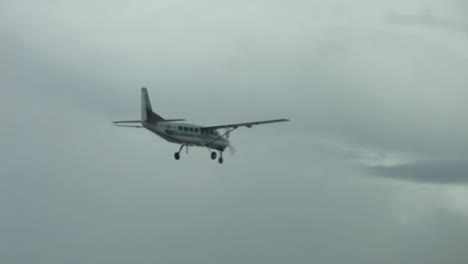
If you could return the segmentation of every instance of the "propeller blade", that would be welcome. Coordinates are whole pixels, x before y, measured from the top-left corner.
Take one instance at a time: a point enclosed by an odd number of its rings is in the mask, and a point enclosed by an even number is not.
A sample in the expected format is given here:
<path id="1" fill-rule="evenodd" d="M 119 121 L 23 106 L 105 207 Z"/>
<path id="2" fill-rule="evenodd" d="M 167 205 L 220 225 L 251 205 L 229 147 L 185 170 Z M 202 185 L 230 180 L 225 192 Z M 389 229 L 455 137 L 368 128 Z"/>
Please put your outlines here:
<path id="1" fill-rule="evenodd" d="M 232 156 L 236 154 L 237 151 L 235 147 L 231 145 L 228 146 L 228 147 L 230 155 Z"/>

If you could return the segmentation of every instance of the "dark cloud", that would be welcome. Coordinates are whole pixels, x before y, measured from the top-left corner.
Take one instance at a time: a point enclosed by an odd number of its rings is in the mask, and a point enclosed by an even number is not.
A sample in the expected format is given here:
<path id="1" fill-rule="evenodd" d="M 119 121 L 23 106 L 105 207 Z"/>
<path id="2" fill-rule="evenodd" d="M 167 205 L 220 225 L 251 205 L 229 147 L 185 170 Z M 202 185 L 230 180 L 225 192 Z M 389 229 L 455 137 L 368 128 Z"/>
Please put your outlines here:
<path id="1" fill-rule="evenodd" d="M 458 161 L 430 161 L 422 162 L 391 166 L 375 166 L 368 168 L 369 172 L 376 175 L 402 180 L 415 182 L 441 184 L 464 184 L 468 183 L 468 160 L 460 160 Z"/>

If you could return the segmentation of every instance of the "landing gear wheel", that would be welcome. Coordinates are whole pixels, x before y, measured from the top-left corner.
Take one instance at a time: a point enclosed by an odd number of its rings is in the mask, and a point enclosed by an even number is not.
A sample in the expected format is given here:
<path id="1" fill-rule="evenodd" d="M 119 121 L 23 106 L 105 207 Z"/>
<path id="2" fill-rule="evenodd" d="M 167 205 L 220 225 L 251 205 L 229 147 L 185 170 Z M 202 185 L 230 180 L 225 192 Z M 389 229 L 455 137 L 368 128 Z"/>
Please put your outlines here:
<path id="1" fill-rule="evenodd" d="M 223 157 L 219 157 L 218 162 L 220 163 L 218 164 L 222 164 L 224 160 Z"/>
<path id="2" fill-rule="evenodd" d="M 217 153 L 216 152 L 212 152 L 211 155 L 211 159 L 214 160 L 216 159 L 217 155 Z"/>
<path id="3" fill-rule="evenodd" d="M 180 158 L 180 154 L 181 153 L 177 152 L 174 154 L 174 158 L 177 160 L 181 159 Z"/>

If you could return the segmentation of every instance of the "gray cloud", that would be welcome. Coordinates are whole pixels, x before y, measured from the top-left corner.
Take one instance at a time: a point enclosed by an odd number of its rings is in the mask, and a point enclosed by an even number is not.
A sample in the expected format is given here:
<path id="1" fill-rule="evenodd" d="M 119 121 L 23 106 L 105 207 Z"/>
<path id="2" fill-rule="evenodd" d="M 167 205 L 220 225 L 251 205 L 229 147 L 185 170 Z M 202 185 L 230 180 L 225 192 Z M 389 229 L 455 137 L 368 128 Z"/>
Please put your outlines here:
<path id="1" fill-rule="evenodd" d="M 466 160 L 468 150 L 466 115 L 466 43 L 436 33 L 412 32 L 391 28 L 378 19 L 389 3 L 365 1 L 346 6 L 346 17 L 336 16 L 340 1 L 293 1 L 287 4 L 273 1 L 239 1 L 230 3 L 171 1 L 82 1 L 74 3 L 20 0 L 4 2 L 0 12 L 0 57 L 0 101 L 2 128 L 0 132 L 0 209 L 3 216 L 0 220 L 0 263 L 126 263 L 130 262 L 221 263 L 466 263 L 468 258 L 463 247 L 467 244 L 466 197 L 461 172 L 466 169 L 461 162 L 436 162 L 445 159 Z M 193 148 L 176 163 L 171 155 L 178 148 L 143 130 L 118 129 L 111 126 L 110 120 L 139 117 L 139 86 L 148 86 L 155 109 L 164 116 L 209 124 L 288 116 L 294 120 L 287 125 L 241 130 L 230 136 L 238 151 L 221 166 L 210 161 L 206 150 Z M 433 163 L 417 163 L 411 168 L 379 167 L 372 174 L 398 178 L 423 177 L 424 171 L 441 171 L 460 176 L 449 184 L 418 185 L 400 181 L 385 181 L 347 163 L 346 159 L 368 159 L 378 163 L 381 159 L 407 160 L 400 153 L 437 160 Z M 356 146 L 361 152 L 349 152 L 343 157 L 317 143 L 324 140 Z M 403 9 L 409 6 L 405 0 L 391 5 Z"/>
<path id="2" fill-rule="evenodd" d="M 468 33 L 468 22 L 461 21 L 448 18 L 438 17 L 433 15 L 428 11 L 424 11 L 418 15 L 407 15 L 401 14 L 389 13 L 386 17 L 387 22 L 392 24 L 407 25 L 409 26 L 414 25 L 418 25 L 437 28 L 441 28 L 466 33 Z"/>
<path id="3" fill-rule="evenodd" d="M 432 161 L 390 166 L 376 166 L 368 168 L 370 173 L 386 177 L 415 182 L 442 184 L 456 184 L 460 183 L 464 184 L 468 183 L 468 163 L 465 159 L 461 161 L 440 161 L 430 162 Z"/>
<path id="4" fill-rule="evenodd" d="M 459 11 L 463 14 L 465 18 L 468 18 L 468 3 L 466 1 L 462 0 L 458 0 L 457 3 L 458 3 L 458 7 Z"/>

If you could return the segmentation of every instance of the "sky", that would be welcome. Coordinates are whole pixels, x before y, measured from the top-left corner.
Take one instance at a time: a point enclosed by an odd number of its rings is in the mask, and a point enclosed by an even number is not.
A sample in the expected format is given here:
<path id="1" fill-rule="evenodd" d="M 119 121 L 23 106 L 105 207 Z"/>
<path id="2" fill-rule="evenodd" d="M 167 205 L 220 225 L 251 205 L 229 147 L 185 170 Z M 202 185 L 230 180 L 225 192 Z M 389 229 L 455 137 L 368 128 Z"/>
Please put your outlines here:
<path id="1" fill-rule="evenodd" d="M 468 263 L 468 121 L 468 2 L 459 0 L 333 1 L 221 1 L 115 1 L 1 0 L 0 5 L 0 153 L 0 262 L 5 263 L 378 263 Z M 235 155 L 226 155 L 222 166 L 210 159 L 208 150 L 193 147 L 176 162 L 172 154 L 180 148 L 144 130 L 112 127 L 111 120 L 139 119 L 141 86 L 148 87 L 154 110 L 165 118 L 185 118 L 196 124 L 211 125 L 288 117 L 292 122 L 236 130 L 229 138 L 237 150 Z"/>

